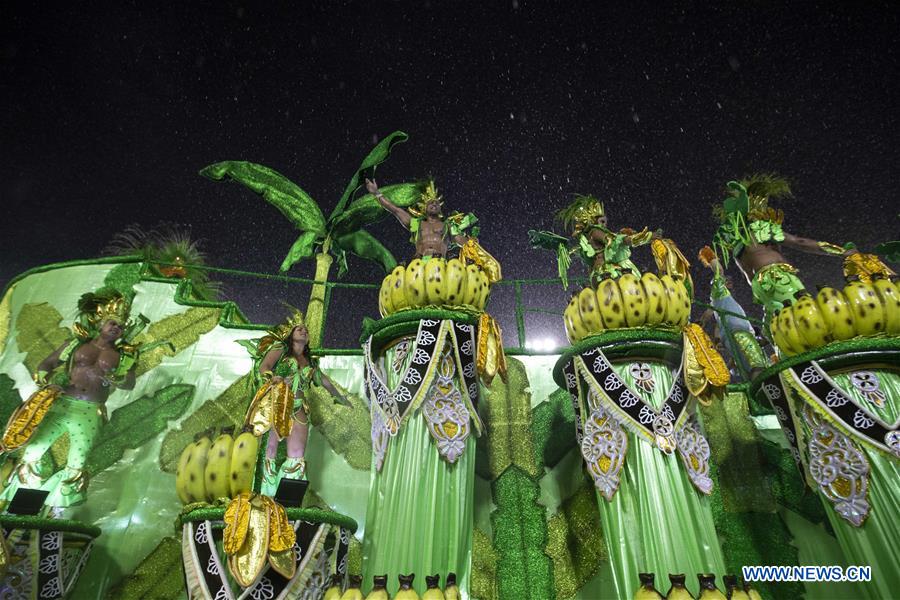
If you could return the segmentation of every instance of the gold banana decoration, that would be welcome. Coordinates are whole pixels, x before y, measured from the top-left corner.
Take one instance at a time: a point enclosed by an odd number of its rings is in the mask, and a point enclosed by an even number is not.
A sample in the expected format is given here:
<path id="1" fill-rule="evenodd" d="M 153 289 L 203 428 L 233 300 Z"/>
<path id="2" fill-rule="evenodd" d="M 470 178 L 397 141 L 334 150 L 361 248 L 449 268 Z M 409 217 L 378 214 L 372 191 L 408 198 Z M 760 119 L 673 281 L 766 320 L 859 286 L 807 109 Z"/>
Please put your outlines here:
<path id="1" fill-rule="evenodd" d="M 686 359 L 695 360 L 702 370 L 702 374 L 705 381 L 701 384 L 697 382 L 689 382 L 688 365 L 685 365 L 685 380 L 691 393 L 699 398 L 701 394 L 708 391 L 708 386 L 715 388 L 722 388 L 730 382 L 730 373 L 722 357 L 715 349 L 710 339 L 701 326 L 695 323 L 690 323 L 683 329 L 684 339 L 684 350 Z M 699 391 L 695 392 L 691 387 L 696 387 Z M 692 371 L 697 370 L 693 366 Z"/>
<path id="2" fill-rule="evenodd" d="M 227 563 L 230 573 L 241 587 L 246 588 L 253 584 L 268 562 L 275 571 L 289 579 L 294 575 L 296 568 L 293 550 L 296 539 L 294 530 L 287 518 L 284 508 L 269 497 L 248 492 L 243 492 L 234 498 L 227 506 L 224 517 L 225 529 L 223 536 L 223 546 L 228 559 Z"/>

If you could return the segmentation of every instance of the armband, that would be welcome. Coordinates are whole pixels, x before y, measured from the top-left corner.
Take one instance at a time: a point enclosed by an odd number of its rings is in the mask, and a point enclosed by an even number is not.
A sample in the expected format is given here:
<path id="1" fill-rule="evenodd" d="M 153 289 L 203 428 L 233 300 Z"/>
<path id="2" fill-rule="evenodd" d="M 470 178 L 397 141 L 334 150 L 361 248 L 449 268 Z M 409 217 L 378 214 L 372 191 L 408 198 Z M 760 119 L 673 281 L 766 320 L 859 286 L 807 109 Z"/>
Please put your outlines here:
<path id="1" fill-rule="evenodd" d="M 39 386 L 43 386 L 47 385 L 47 378 L 48 372 L 43 370 L 38 370 L 33 373 L 32 376 L 33 381 Z"/>
<path id="2" fill-rule="evenodd" d="M 829 254 L 837 255 L 841 255 L 845 254 L 847 250 L 840 246 L 823 241 L 818 241 L 817 246 L 823 251 Z"/>

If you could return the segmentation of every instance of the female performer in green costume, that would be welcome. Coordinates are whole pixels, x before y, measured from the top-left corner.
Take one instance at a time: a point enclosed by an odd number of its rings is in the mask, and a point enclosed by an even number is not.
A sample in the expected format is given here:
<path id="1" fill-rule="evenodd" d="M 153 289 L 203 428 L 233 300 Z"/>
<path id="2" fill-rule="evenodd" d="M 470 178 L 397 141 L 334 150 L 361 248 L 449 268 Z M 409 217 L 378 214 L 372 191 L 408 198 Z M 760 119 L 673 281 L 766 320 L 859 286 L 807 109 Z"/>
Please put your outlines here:
<path id="1" fill-rule="evenodd" d="M 268 438 L 261 491 L 264 495 L 275 496 L 280 479 L 305 479 L 306 469 L 305 452 L 309 431 L 309 412 L 307 397 L 311 385 L 322 386 L 343 403 L 347 402 L 309 354 L 308 342 L 309 334 L 301 313 L 295 310 L 293 315 L 284 323 L 259 340 L 240 342 L 251 351 L 256 363 L 254 372 L 258 378 L 257 391 L 247 412 L 245 423 L 258 438 L 268 432 Z M 279 444 L 282 439 L 287 439 L 287 457 L 280 467 L 276 467 L 276 457 Z"/>
<path id="2" fill-rule="evenodd" d="M 724 573 L 724 562 L 707 496 L 713 487 L 709 474 L 709 448 L 697 420 L 694 397 L 676 383 L 679 373 L 669 362 L 656 358 L 608 360 L 598 347 L 574 358 L 565 379 L 575 397 L 581 418 L 579 441 L 583 457 L 597 489 L 598 505 L 609 552 L 616 598 L 630 598 L 638 586 L 640 572 L 655 572 L 660 578 L 669 573 Z M 641 273 L 631 259 L 631 247 L 651 243 L 660 269 L 687 282 L 687 264 L 673 242 L 648 229 L 609 231 L 604 206 L 592 196 L 579 196 L 556 216 L 572 234 L 569 239 L 547 232 L 529 231 L 533 246 L 557 250 L 561 277 L 565 278 L 569 255 L 578 254 L 591 270 L 591 283 L 628 273 L 640 277 Z M 641 406 L 639 418 L 630 418 L 628 409 Z M 655 421 L 667 422 L 668 431 L 656 430 Z M 612 397 L 627 390 L 617 401 Z M 679 416 L 668 411 L 674 407 Z"/>
<path id="3" fill-rule="evenodd" d="M 46 501 L 47 506 L 66 507 L 85 501 L 88 478 L 84 466 L 106 416 L 104 404 L 113 388 L 130 389 L 134 388 L 137 350 L 125 341 L 136 335 L 146 322 L 143 318 L 135 325 L 128 322 L 129 303 L 120 293 L 109 289 L 101 289 L 94 293 L 85 293 L 78 302 L 79 315 L 73 327 L 75 339 L 64 344 L 40 363 L 33 377 L 40 388 L 13 413 L 9 420 L 2 439 L 4 452 L 25 447 L 20 461 L 0 499 L 9 501 L 20 487 L 35 488 L 51 491 Z M 41 470 L 42 458 L 59 437 L 69 433 L 69 445 L 65 468 L 52 475 Z M 48 378 L 49 374 L 63 364 L 66 369 Z"/>

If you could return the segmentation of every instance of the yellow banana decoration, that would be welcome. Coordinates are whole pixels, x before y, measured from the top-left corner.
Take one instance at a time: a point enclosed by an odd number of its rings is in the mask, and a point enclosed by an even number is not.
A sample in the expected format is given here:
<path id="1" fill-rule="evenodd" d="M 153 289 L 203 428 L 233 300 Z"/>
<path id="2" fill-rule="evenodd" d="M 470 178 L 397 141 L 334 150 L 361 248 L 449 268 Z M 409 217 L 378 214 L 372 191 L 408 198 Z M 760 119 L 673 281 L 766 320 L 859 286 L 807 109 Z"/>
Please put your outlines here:
<path id="1" fill-rule="evenodd" d="M 223 536 L 223 547 L 226 554 L 233 555 L 240 551 L 246 541 L 250 518 L 250 498 L 252 494 L 248 492 L 244 492 L 232 499 L 227 506 L 224 516 L 225 526 Z"/>
<path id="2" fill-rule="evenodd" d="M 229 469 L 230 496 L 235 498 L 238 494 L 251 492 L 255 473 L 259 441 L 250 431 L 244 431 L 236 438 L 232 448 L 232 454 Z"/>
<path id="3" fill-rule="evenodd" d="M 404 276 L 405 294 L 407 304 L 411 307 L 418 307 L 428 305 L 428 300 L 426 294 L 425 285 L 424 264 L 421 259 L 417 258 L 412 260 L 406 268 Z"/>
<path id="4" fill-rule="evenodd" d="M 459 259 L 452 259 L 447 261 L 446 270 L 445 289 L 444 296 L 448 304 L 453 305 L 461 304 L 465 294 L 467 275 L 466 268 Z"/>
<path id="5" fill-rule="evenodd" d="M 824 286 L 817 294 L 817 303 L 821 314 L 828 326 L 830 335 L 833 340 L 846 340 L 854 337 L 855 333 L 853 314 L 850 306 L 844 295 L 840 291 Z"/>
<path id="6" fill-rule="evenodd" d="M 391 290 L 390 286 L 391 278 L 390 273 L 383 279 L 379 293 L 379 312 L 382 317 L 388 316 L 388 315 L 393 313 L 393 306 L 391 302 Z"/>
<path id="7" fill-rule="evenodd" d="M 629 327 L 638 327 L 646 324 L 648 313 L 648 305 L 645 293 L 640 281 L 633 273 L 623 273 L 617 281 L 623 300 L 626 322 Z"/>
<path id="8" fill-rule="evenodd" d="M 873 279 L 873 285 L 882 303 L 885 320 L 885 332 L 891 335 L 895 335 L 900 334 L 900 292 L 894 284 L 889 279 L 878 277 Z"/>
<path id="9" fill-rule="evenodd" d="M 779 314 L 779 324 L 785 338 L 785 342 L 789 348 L 793 349 L 793 354 L 798 354 L 806 351 L 810 349 L 800 333 L 793 312 L 793 306 L 785 306 Z"/>
<path id="10" fill-rule="evenodd" d="M 849 303 L 853 312 L 857 335 L 866 336 L 876 335 L 884 330 L 885 320 L 884 309 L 876 291 L 872 285 L 861 281 L 853 281 L 846 285 L 843 292 Z"/>
<path id="11" fill-rule="evenodd" d="M 405 271 L 403 265 L 398 265 L 392 272 L 390 276 L 391 298 L 391 302 L 392 308 L 395 313 L 407 308 L 408 303 L 405 291 L 404 278 Z"/>
<path id="12" fill-rule="evenodd" d="M 684 329 L 685 341 L 691 345 L 702 368 L 707 381 L 714 387 L 725 387 L 730 381 L 730 373 L 723 359 L 715 349 L 710 339 L 701 326 L 695 323 L 690 323 Z"/>
<path id="13" fill-rule="evenodd" d="M 564 312 L 564 322 L 568 340 L 573 343 L 582 339 L 581 332 L 580 330 L 576 331 L 576 324 L 574 320 L 575 318 L 579 319 L 578 325 L 580 328 L 580 317 L 578 313 L 577 296 L 572 296 Z"/>
<path id="14" fill-rule="evenodd" d="M 478 297 L 479 297 L 478 288 L 480 281 L 478 276 L 479 270 L 477 266 L 473 264 L 466 265 L 466 273 L 465 294 L 462 303 L 465 305 L 474 306 Z"/>
<path id="15" fill-rule="evenodd" d="M 342 576 L 338 574 L 332 574 L 331 582 L 324 595 L 322 600 L 340 600 L 342 593 L 341 589 L 342 583 Z"/>
<path id="16" fill-rule="evenodd" d="M 647 301 L 647 325 L 652 327 L 660 324 L 664 321 L 666 310 L 666 294 L 665 289 L 661 281 L 655 274 L 647 272 L 642 274 L 641 281 Z"/>
<path id="17" fill-rule="evenodd" d="M 360 588 L 361 586 L 362 577 L 358 575 L 350 575 L 349 580 L 348 587 L 344 594 L 340 596 L 340 600 L 364 600 L 364 598 Z"/>
<path id="18" fill-rule="evenodd" d="M 268 562 L 273 569 L 287 579 L 293 578 L 296 570 L 296 563 L 293 548 L 296 541 L 295 532 L 288 519 L 284 508 L 269 497 L 262 496 L 268 513 L 269 527 Z"/>
<path id="19" fill-rule="evenodd" d="M 251 494 L 248 498 L 247 520 L 246 533 L 243 537 L 243 543 L 234 553 L 228 555 L 228 568 L 237 583 L 242 587 L 246 588 L 253 584 L 265 566 L 267 561 L 269 537 L 269 521 L 268 512 L 262 496 Z"/>
<path id="20" fill-rule="evenodd" d="M 600 332 L 603 329 L 599 308 L 597 304 L 597 296 L 592 288 L 588 287 L 582 290 L 578 295 L 578 302 L 580 318 L 585 327 L 589 335 Z"/>
<path id="21" fill-rule="evenodd" d="M 810 295 L 806 294 L 796 300 L 792 308 L 793 317 L 799 331 L 807 346 L 811 349 L 820 347 L 829 341 L 829 332 L 825 321 L 819 310 L 817 303 Z"/>
<path id="22" fill-rule="evenodd" d="M 192 451 L 191 457 L 185 468 L 186 486 L 187 494 L 191 502 L 201 502 L 206 500 L 205 475 L 205 470 L 207 463 L 209 450 L 212 444 L 208 433 L 204 433 L 202 437 L 196 443 Z"/>
<path id="23" fill-rule="evenodd" d="M 387 581 L 387 575 L 373 576 L 373 588 L 370 593 L 366 596 L 366 600 L 390 600 L 390 597 L 386 589 Z"/>
<path id="24" fill-rule="evenodd" d="M 610 278 L 606 278 L 599 283 L 596 294 L 602 317 L 602 328 L 609 329 L 623 328 L 626 324 L 624 313 L 624 305 L 620 290 L 615 281 Z M 585 321 L 582 313 L 582 319 L 586 327 L 591 330 L 592 325 Z M 591 331 L 592 333 L 600 330 L 600 328 Z"/>
<path id="25" fill-rule="evenodd" d="M 195 446 L 197 442 L 190 442 L 184 449 L 180 455 L 176 471 L 176 491 L 180 501 L 184 504 L 188 504 L 194 501 L 190 496 L 186 484 L 187 468 Z"/>
<path id="26" fill-rule="evenodd" d="M 483 311 L 485 307 L 490 293 L 491 285 L 487 274 L 483 271 L 479 269 L 479 296 L 476 302 L 476 307 Z"/>
<path id="27" fill-rule="evenodd" d="M 671 275 L 663 275 L 660 279 L 666 292 L 666 312 L 665 323 L 672 326 L 681 327 L 686 323 L 690 312 L 690 302 L 687 296 L 687 292 L 682 281 L 676 280 Z"/>
<path id="28" fill-rule="evenodd" d="M 232 434 L 233 428 L 229 430 L 224 430 L 216 439 L 211 446 L 205 472 L 206 500 L 213 503 L 219 498 L 230 498 L 230 486 L 229 482 L 230 466 L 234 441 Z"/>
<path id="29" fill-rule="evenodd" d="M 799 351 L 792 347 L 787 340 L 781 313 L 786 309 L 783 309 L 772 317 L 769 325 L 769 329 L 774 343 L 781 352 L 786 355 L 793 355 Z"/>
<path id="30" fill-rule="evenodd" d="M 440 258 L 432 258 L 426 262 L 424 267 L 426 295 L 428 299 L 428 303 L 432 305 L 440 305 L 444 303 L 444 296 L 445 264 L 445 260 Z"/>

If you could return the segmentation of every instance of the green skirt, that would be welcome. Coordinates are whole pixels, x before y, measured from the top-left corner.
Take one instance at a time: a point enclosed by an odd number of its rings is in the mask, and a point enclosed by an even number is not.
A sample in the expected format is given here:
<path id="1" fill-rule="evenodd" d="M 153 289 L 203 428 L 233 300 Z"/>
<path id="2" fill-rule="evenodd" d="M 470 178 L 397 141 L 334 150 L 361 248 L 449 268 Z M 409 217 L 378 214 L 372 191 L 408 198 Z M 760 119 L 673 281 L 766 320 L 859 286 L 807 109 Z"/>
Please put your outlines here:
<path id="1" fill-rule="evenodd" d="M 598 494 L 598 502 L 602 526 L 607 542 L 616 598 L 631 598 L 639 585 L 638 573 L 651 572 L 656 574 L 657 587 L 667 588 L 668 574 L 687 574 L 687 586 L 696 597 L 698 592 L 695 574 L 700 573 L 725 574 L 724 560 L 715 528 L 709 500 L 698 491 L 691 482 L 677 453 L 666 455 L 654 446 L 625 430 L 628 438 L 628 447 L 619 488 L 610 502 Z M 661 406 L 672 383 L 672 374 L 668 367 L 660 363 L 649 363 L 656 384 L 652 393 L 646 393 L 636 386 L 626 364 L 614 365 L 615 370 L 632 389 L 640 392 L 645 401 L 657 409 Z"/>

